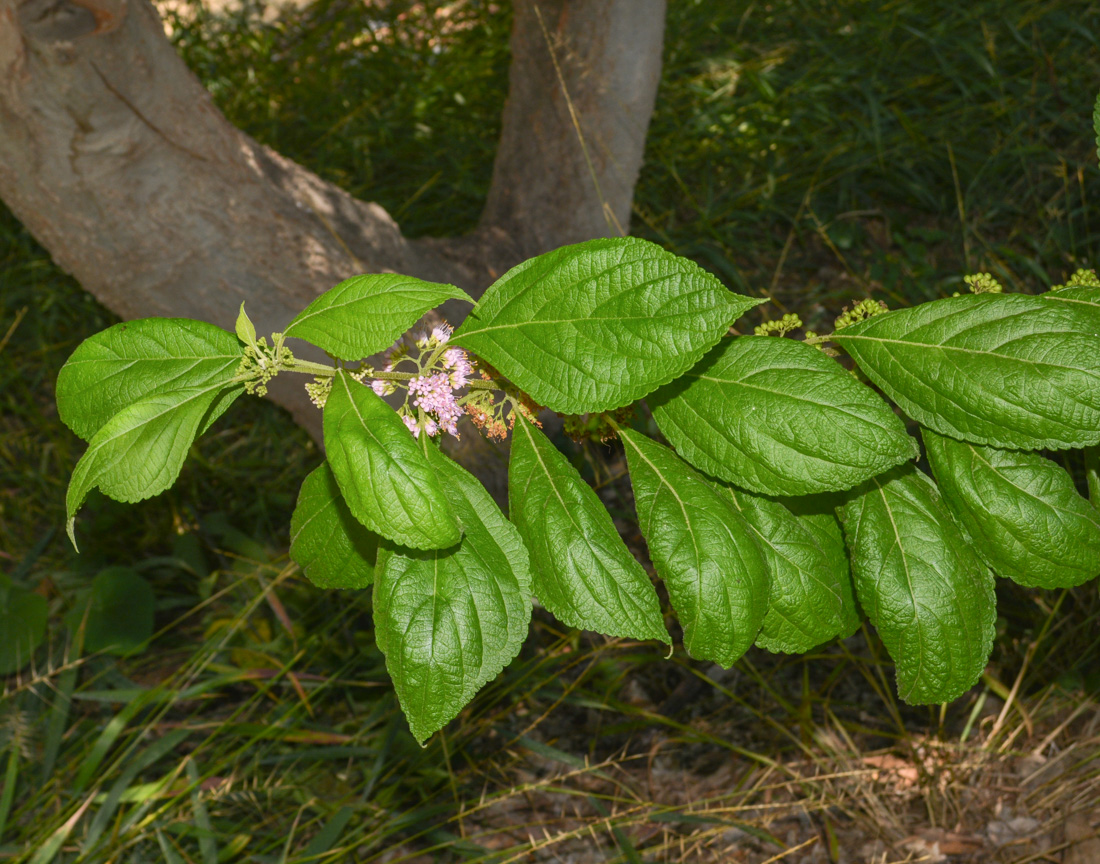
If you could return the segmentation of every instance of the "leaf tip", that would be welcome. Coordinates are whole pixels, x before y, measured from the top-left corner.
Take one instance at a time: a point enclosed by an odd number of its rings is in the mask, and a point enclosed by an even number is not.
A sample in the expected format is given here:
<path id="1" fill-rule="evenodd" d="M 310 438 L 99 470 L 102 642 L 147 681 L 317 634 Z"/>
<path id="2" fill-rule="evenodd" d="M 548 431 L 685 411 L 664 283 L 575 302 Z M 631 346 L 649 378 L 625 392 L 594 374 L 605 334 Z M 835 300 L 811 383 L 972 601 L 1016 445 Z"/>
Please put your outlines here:
<path id="1" fill-rule="evenodd" d="M 80 552 L 75 536 L 75 516 L 70 516 L 67 521 L 66 526 L 66 532 L 76 552 Z"/>

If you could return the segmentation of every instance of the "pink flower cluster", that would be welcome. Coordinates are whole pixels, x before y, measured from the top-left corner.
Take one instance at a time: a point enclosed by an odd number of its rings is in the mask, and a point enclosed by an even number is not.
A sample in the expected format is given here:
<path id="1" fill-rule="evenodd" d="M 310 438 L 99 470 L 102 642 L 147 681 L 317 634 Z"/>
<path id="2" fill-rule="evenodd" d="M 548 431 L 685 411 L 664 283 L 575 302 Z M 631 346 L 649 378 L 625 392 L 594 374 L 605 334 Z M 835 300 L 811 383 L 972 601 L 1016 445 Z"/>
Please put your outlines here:
<path id="1" fill-rule="evenodd" d="M 463 409 L 456 403 L 450 377 L 447 372 L 438 372 L 428 375 L 415 377 L 409 381 L 408 389 L 410 394 L 416 396 L 412 402 L 413 406 L 435 415 L 441 428 L 454 436 L 458 436 L 456 425 L 458 420 L 464 413 Z"/>

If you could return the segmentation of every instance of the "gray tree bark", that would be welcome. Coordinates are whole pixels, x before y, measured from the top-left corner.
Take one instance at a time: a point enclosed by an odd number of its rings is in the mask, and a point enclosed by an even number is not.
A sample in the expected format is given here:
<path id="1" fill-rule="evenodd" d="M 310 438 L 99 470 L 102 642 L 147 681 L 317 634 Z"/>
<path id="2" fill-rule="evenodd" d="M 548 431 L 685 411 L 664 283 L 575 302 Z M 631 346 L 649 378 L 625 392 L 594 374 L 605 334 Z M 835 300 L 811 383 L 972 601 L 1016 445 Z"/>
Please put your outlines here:
<path id="1" fill-rule="evenodd" d="M 166 39 L 158 13 L 147 0 L 0 0 L 0 197 L 60 265 L 110 309 L 125 318 L 156 316 L 198 317 L 229 329 L 243 300 L 261 333 L 279 330 L 316 295 L 354 273 L 392 271 L 459 285 L 476 294 L 509 267 L 529 256 L 578 240 L 625 232 L 659 77 L 666 0 L 516 0 L 510 89 L 489 197 L 480 228 L 465 237 L 408 240 L 383 207 L 358 200 L 231 126 Z M 300 382 L 276 381 L 271 394 L 319 439 L 319 413 L 309 403 Z"/>

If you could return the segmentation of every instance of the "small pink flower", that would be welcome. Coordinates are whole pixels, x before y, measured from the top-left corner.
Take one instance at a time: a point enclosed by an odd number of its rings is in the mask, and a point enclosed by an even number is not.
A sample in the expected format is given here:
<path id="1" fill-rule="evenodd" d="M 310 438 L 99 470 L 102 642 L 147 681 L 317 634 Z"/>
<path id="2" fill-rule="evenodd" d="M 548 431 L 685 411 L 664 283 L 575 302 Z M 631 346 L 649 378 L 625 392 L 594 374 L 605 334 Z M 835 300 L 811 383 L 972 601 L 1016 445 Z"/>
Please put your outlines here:
<path id="1" fill-rule="evenodd" d="M 449 324 L 445 322 L 432 330 L 431 337 L 438 345 L 445 344 L 449 339 L 453 331 Z"/>
<path id="2" fill-rule="evenodd" d="M 404 415 L 402 418 L 406 426 L 415 438 L 418 438 L 421 430 L 417 421 L 412 417 L 408 415 Z"/>

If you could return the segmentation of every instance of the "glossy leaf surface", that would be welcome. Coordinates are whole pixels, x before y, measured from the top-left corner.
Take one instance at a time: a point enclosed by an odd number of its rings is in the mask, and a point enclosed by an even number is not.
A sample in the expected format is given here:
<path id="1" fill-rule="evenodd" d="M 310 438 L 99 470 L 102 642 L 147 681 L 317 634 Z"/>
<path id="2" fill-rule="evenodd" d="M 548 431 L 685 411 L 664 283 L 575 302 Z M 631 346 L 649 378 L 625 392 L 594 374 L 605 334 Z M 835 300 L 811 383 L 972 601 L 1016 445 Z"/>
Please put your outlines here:
<path id="1" fill-rule="evenodd" d="M 1081 285 L 1070 285 L 1038 295 L 1042 298 L 1079 306 L 1094 313 L 1100 313 L 1100 287 Z"/>
<path id="2" fill-rule="evenodd" d="M 535 593 L 542 605 L 568 626 L 591 630 L 607 635 L 669 642 L 656 592 L 647 574 L 625 546 L 603 504 L 568 461 L 535 426 L 521 418 L 516 421 L 512 439 L 509 472 L 510 515 L 530 551 Z"/>
<path id="3" fill-rule="evenodd" d="M 783 338 L 747 336 L 723 340 L 701 363 L 677 381 L 661 389 L 648 401 L 660 429 L 683 457 L 703 471 L 757 493 L 780 495 L 803 495 L 821 491 L 847 489 L 918 454 L 916 443 L 906 433 L 902 422 L 879 396 L 856 380 L 834 360 L 802 342 Z"/>
<path id="4" fill-rule="evenodd" d="M 802 653 L 837 636 L 841 631 L 842 595 L 836 571 L 810 529 L 780 502 L 735 489 L 727 485 L 720 487 L 723 496 L 742 516 L 757 536 L 771 575 L 771 591 L 767 611 L 755 645 L 771 652 Z"/>
<path id="5" fill-rule="evenodd" d="M 1078 493 L 1070 476 L 1061 466 L 1035 453 L 1003 450 L 956 440 L 925 430 L 923 434 L 928 458 L 946 504 L 971 535 L 977 552 L 996 573 L 1029 587 L 1062 588 L 1077 586 L 1100 575 L 1100 513 Z"/>
<path id="6" fill-rule="evenodd" d="M 517 265 L 489 288 L 454 337 L 454 341 L 474 351 L 541 404 L 563 413 L 595 412 L 626 405 L 686 372 L 727 330 L 730 324 L 748 309 L 762 301 L 732 294 L 713 276 L 686 259 L 674 255 L 647 241 L 629 237 L 593 240 L 555 250 Z"/>
<path id="7" fill-rule="evenodd" d="M 531 578 L 528 554 L 516 528 L 508 522 L 482 484 L 430 444 L 426 455 L 462 527 L 462 542 L 448 550 L 418 551 L 385 545 L 379 552 L 379 563 L 373 598 L 376 636 L 414 736 L 421 742 L 454 718 L 484 684 L 493 679 L 517 654 L 527 634 L 531 613 Z"/>
<path id="8" fill-rule="evenodd" d="M 453 546 L 460 538 L 459 528 L 435 473 L 429 466 L 415 439 L 395 412 L 369 387 L 357 382 L 346 370 L 338 370 L 324 408 L 323 431 L 328 461 L 347 506 L 355 518 L 373 532 L 397 543 L 419 549 L 435 549 Z"/>
<path id="9" fill-rule="evenodd" d="M 940 499 L 939 493 L 931 479 L 910 465 L 868 482 L 839 512 L 844 525 L 859 602 L 879 634 L 895 664 L 899 697 L 912 704 L 942 703 L 956 699 L 976 683 L 983 671 L 991 651 L 996 613 L 993 576 L 969 546 Z"/>
<path id="10" fill-rule="evenodd" d="M 344 500 L 330 466 L 325 462 L 306 477 L 303 482 L 291 520 L 291 538 L 290 555 L 310 581 L 322 588 L 364 589 L 372 584 L 379 538 L 355 519 Z"/>
<path id="11" fill-rule="evenodd" d="M 1023 295 L 980 294 L 948 298 L 881 315 L 845 328 L 832 336 L 907 415 L 940 434 L 993 446 L 1028 449 L 1080 447 L 1100 442 L 1100 317 L 1072 304 Z"/>
<path id="12" fill-rule="evenodd" d="M 117 324 L 88 338 L 75 350 L 59 373 L 56 394 L 59 415 L 64 423 L 82 439 L 89 441 L 111 417 L 140 399 L 179 389 L 229 386 L 242 357 L 241 345 L 233 334 L 207 323 L 188 319 L 147 318 Z M 204 430 L 228 407 L 228 400 L 206 419 Z"/>
<path id="13" fill-rule="evenodd" d="M 362 359 L 389 347 L 427 312 L 452 298 L 474 302 L 464 291 L 452 285 L 428 282 L 413 277 L 394 274 L 366 274 L 347 279 L 319 296 L 294 318 L 284 332 L 284 336 L 304 339 L 340 359 L 351 361 Z"/>
<path id="14" fill-rule="evenodd" d="M 668 588 L 671 603 L 684 629 L 684 647 L 694 658 L 710 660 L 728 668 L 754 643 L 768 608 L 770 578 L 767 563 L 752 529 L 706 479 L 667 448 L 625 427 L 619 434 L 625 446 L 639 526 L 658 574 Z"/>

